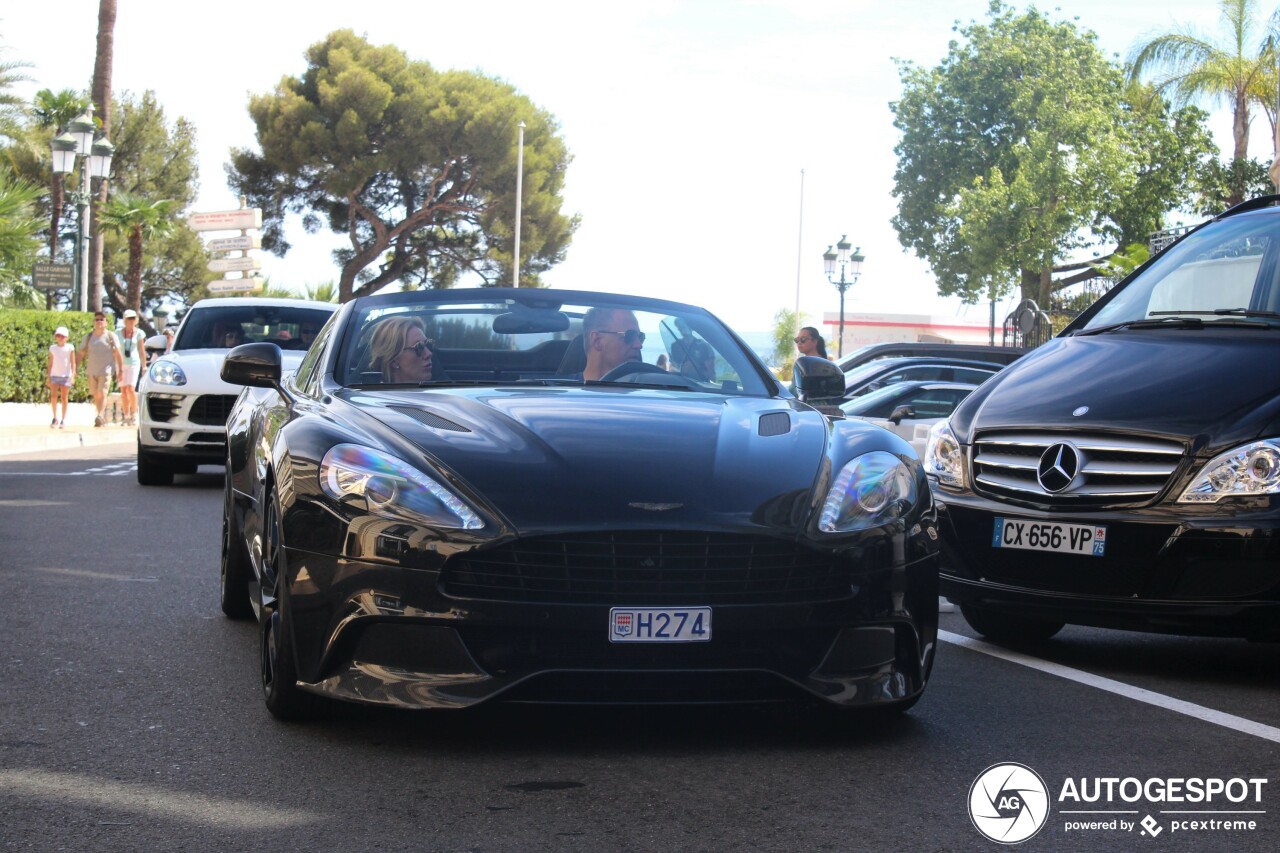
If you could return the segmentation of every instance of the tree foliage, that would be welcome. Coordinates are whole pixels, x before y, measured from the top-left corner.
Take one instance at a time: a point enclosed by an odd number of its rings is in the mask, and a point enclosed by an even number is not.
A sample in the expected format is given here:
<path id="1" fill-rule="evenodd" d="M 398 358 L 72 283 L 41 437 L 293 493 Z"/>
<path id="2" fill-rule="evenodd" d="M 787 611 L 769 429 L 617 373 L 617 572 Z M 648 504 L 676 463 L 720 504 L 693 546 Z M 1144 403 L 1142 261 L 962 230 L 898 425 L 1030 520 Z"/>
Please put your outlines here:
<path id="1" fill-rule="evenodd" d="M 42 299 L 34 289 L 26 285 L 25 280 L 31 270 L 41 244 L 39 236 L 44 224 L 35 209 L 35 202 L 41 191 L 41 187 L 14 179 L 0 172 L 0 303 L 8 307 L 35 307 Z"/>
<path id="2" fill-rule="evenodd" d="M 261 153 L 234 149 L 228 171 L 229 185 L 264 211 L 263 247 L 282 255 L 290 248 L 284 233 L 285 214 L 300 214 L 309 233 L 326 226 L 347 238 L 350 245 L 336 253 L 341 301 L 399 282 L 414 287 L 448 287 L 470 272 L 489 285 L 509 278 L 513 262 L 518 123 L 525 122 L 524 187 L 520 269 L 520 284 L 537 286 L 540 274 L 562 259 L 578 221 L 561 213 L 563 179 L 570 158 L 553 118 L 506 83 L 469 71 L 436 71 L 428 63 L 411 60 L 395 46 L 375 46 L 348 30 L 338 30 L 306 51 L 307 67 L 300 77 L 285 77 L 271 93 L 251 97 L 249 107 Z"/>
<path id="3" fill-rule="evenodd" d="M 1149 75 L 1159 92 L 1171 95 L 1176 102 L 1186 104 L 1204 100 L 1228 104 L 1233 114 L 1233 162 L 1246 161 L 1252 107 L 1262 107 L 1275 125 L 1276 63 L 1275 36 L 1259 16 L 1256 0 L 1220 0 L 1224 36 L 1218 43 L 1185 27 L 1155 37 L 1137 46 L 1131 55 L 1129 73 L 1130 79 L 1137 80 Z M 1238 204 L 1245 196 L 1245 185 L 1236 183 L 1231 189 L 1227 205 Z"/>
<path id="4" fill-rule="evenodd" d="M 166 199 L 151 201 L 144 197 L 125 194 L 113 194 L 101 212 L 100 219 L 101 227 L 126 239 L 128 258 L 128 266 L 125 278 L 127 287 L 124 306 L 141 312 L 143 251 L 145 242 L 152 239 L 166 236 L 173 230 L 174 224 L 172 217 L 175 201 Z"/>
<path id="5" fill-rule="evenodd" d="M 1174 112 L 1139 88 L 1125 88 L 1122 70 L 1103 56 L 1092 32 L 1078 30 L 1072 22 L 1055 22 L 1033 8 L 1021 14 L 997 1 L 991 4 L 988 23 L 969 23 L 940 65 L 931 69 L 900 61 L 903 95 L 892 107 L 900 134 L 894 193 L 900 203 L 894 221 L 901 243 L 931 264 L 942 295 L 958 295 L 971 303 L 1021 288 L 1021 296 L 1046 304 L 1053 291 L 1098 274 L 1087 264 L 1064 263 L 1074 255 L 1110 243 L 1122 245 L 1138 233 L 1159 228 L 1163 214 L 1187 198 L 1187 170 L 1209 153 L 1209 140 L 1200 111 Z M 1073 274 L 1055 279 L 1054 271 Z"/>

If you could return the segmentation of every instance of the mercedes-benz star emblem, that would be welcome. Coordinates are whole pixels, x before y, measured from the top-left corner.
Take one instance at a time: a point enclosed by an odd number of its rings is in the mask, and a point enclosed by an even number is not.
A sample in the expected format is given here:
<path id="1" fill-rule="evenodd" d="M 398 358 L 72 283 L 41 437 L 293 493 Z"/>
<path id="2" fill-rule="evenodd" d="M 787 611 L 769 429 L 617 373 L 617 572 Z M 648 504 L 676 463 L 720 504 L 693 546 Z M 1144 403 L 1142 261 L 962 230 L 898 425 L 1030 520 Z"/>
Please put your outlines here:
<path id="1" fill-rule="evenodd" d="M 1049 493 L 1060 493 L 1069 487 L 1079 472 L 1080 460 L 1078 451 L 1071 444 L 1063 442 L 1052 445 L 1041 455 L 1038 466 L 1038 480 L 1042 488 Z"/>

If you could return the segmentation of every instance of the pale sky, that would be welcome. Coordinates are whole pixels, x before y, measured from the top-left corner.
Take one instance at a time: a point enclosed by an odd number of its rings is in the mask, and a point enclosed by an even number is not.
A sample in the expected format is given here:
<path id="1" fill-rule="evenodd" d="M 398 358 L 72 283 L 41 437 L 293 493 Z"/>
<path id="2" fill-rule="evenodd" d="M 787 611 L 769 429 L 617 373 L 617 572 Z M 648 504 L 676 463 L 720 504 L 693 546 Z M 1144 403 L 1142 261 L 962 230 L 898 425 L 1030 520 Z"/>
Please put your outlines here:
<path id="1" fill-rule="evenodd" d="M 351 28 L 376 44 L 390 43 L 440 69 L 471 69 L 505 80 L 556 117 L 574 159 L 567 174 L 564 211 L 583 216 L 566 261 L 544 276 L 550 286 L 654 295 L 703 305 L 743 332 L 768 330 L 776 310 L 798 307 L 809 323 L 838 308 L 838 292 L 824 277 L 821 254 L 844 235 L 866 255 L 862 278 L 846 296 L 846 312 L 931 313 L 986 320 L 988 308 L 937 298 L 928 266 L 903 250 L 891 225 L 895 134 L 888 104 L 901 95 L 895 57 L 932 67 L 944 58 L 954 23 L 986 18 L 987 0 L 856 2 L 849 0 L 635 0 L 631 3 L 389 0 L 374 4 L 227 0 L 205 5 L 176 4 L 171 0 L 118 0 L 113 88 L 117 93 L 155 90 L 171 121 L 181 115 L 197 127 L 201 188 L 195 211 L 217 211 L 238 206 L 222 170 L 230 148 L 256 145 L 247 109 L 248 95 L 270 91 L 282 77 L 305 71 L 304 50 L 334 29 Z M 93 69 L 98 2 L 65 0 L 53 9 L 25 0 L 0 2 L 0 42 L 5 60 L 31 63 L 21 95 L 43 88 L 87 90 Z M 1209 0 L 1067 0 L 1052 8 L 1098 34 L 1104 52 L 1125 55 L 1139 38 L 1187 24 L 1218 40 L 1218 4 Z M 328 249 L 334 238 L 308 238 L 298 226 L 288 230 L 294 248 L 285 259 L 259 252 L 271 284 L 294 289 L 338 279 Z M 1253 121 L 1251 154 L 1271 157 L 1270 128 L 1262 116 Z M 1230 118 L 1220 105 L 1211 124 L 1220 147 L 1230 146 Z"/>

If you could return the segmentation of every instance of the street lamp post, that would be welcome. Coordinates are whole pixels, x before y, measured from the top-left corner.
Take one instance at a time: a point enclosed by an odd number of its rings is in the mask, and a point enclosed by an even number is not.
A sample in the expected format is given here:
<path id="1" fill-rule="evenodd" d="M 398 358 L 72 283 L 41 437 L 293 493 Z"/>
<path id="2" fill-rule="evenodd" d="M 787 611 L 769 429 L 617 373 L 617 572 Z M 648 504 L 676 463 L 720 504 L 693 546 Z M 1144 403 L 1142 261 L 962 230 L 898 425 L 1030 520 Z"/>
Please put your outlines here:
<path id="1" fill-rule="evenodd" d="M 843 235 L 835 246 L 836 252 L 829 246 L 823 256 L 825 273 L 830 283 L 836 286 L 840 295 L 838 353 L 838 357 L 843 355 L 843 335 L 845 312 L 845 294 L 848 288 L 855 284 L 861 273 L 861 268 L 864 258 L 858 247 L 850 253 L 851 244 L 847 240 L 847 235 Z M 839 278 L 834 278 L 838 264 Z"/>
<path id="2" fill-rule="evenodd" d="M 104 178 L 109 175 L 114 146 L 105 139 L 94 140 L 95 127 L 90 106 L 85 113 L 68 123 L 67 131 L 51 141 L 52 169 L 57 176 L 73 173 L 78 160 L 80 167 L 80 189 L 67 191 L 67 196 L 78 208 L 78 226 L 76 243 L 75 284 L 73 291 L 72 306 L 75 310 L 86 311 L 88 303 L 89 276 L 88 229 L 88 210 L 91 198 L 91 178 Z"/>

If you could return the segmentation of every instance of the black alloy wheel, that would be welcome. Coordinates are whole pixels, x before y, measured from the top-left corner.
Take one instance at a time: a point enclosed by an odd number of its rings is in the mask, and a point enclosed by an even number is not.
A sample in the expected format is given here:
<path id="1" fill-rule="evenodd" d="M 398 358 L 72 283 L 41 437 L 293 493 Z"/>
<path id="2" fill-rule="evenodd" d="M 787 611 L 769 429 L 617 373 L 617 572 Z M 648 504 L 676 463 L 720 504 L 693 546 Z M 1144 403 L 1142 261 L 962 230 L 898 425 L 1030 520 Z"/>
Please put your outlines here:
<path id="1" fill-rule="evenodd" d="M 1065 626 L 1063 622 L 1019 616 L 971 604 L 961 604 L 961 613 L 970 626 L 979 633 L 993 640 L 1016 645 L 1043 642 L 1057 634 Z"/>
<path id="2" fill-rule="evenodd" d="M 221 609 L 227 617 L 239 620 L 247 619 L 254 615 L 249 596 L 249 585 L 252 575 L 248 554 L 234 512 L 231 482 L 229 476 L 224 489 L 224 502 L 221 543 L 220 594 Z"/>
<path id="3" fill-rule="evenodd" d="M 264 500 L 266 516 L 264 520 L 264 568 L 271 576 L 262 580 L 272 586 L 269 596 L 264 590 L 263 619 L 261 625 L 261 675 L 265 704 L 272 715 L 280 720 L 293 721 L 311 718 L 318 712 L 321 699 L 298 688 L 287 588 L 285 581 L 286 559 L 281 533 L 280 513 L 275 493 L 268 493 Z"/>

